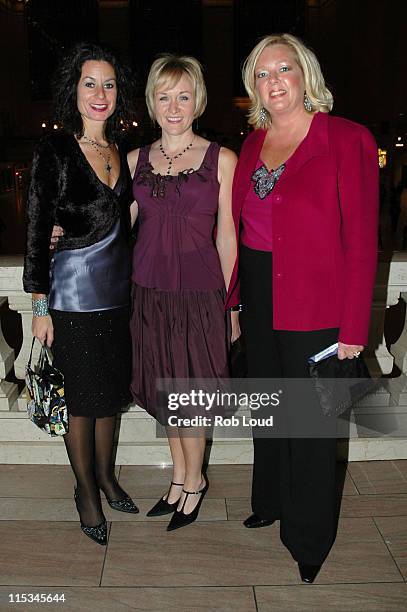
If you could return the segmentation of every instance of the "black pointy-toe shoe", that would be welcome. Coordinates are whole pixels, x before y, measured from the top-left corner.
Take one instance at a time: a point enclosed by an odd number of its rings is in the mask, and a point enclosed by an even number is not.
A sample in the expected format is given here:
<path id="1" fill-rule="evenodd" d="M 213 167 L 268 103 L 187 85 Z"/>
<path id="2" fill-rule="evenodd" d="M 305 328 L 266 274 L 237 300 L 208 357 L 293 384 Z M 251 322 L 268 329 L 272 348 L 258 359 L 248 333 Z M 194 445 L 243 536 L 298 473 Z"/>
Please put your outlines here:
<path id="1" fill-rule="evenodd" d="M 106 497 L 107 503 L 108 501 L 109 506 L 115 510 L 122 512 L 135 514 L 139 513 L 139 509 L 134 503 L 132 499 L 128 495 L 126 497 L 120 500 L 112 500 Z"/>
<path id="2" fill-rule="evenodd" d="M 80 524 L 82 532 L 95 542 L 103 546 L 107 546 L 107 524 L 105 520 L 97 526 L 92 527 Z"/>
<path id="3" fill-rule="evenodd" d="M 273 518 L 273 520 L 267 519 L 263 519 L 257 515 L 253 513 L 253 514 L 243 521 L 243 525 L 247 528 L 259 528 L 268 526 L 272 525 L 275 521 Z"/>
<path id="4" fill-rule="evenodd" d="M 301 580 L 306 583 L 311 584 L 313 583 L 320 570 L 322 566 L 320 565 L 310 565 L 298 563 L 299 572 L 301 577 Z"/>
<path id="5" fill-rule="evenodd" d="M 170 488 L 167 493 L 165 499 L 161 498 L 146 514 L 147 517 L 153 517 L 166 515 L 174 512 L 177 507 L 179 502 L 179 498 L 174 502 L 170 504 L 167 500 L 170 493 L 171 486 L 177 486 L 182 487 L 184 483 L 176 483 L 172 481 Z"/>
<path id="6" fill-rule="evenodd" d="M 208 489 L 208 484 L 206 481 L 205 484 L 200 490 L 191 492 L 184 489 L 185 497 L 180 511 L 176 510 L 173 515 L 167 527 L 167 531 L 171 531 L 188 525 L 195 521 L 198 516 L 201 504 L 206 493 Z M 200 495 L 200 498 L 195 507 L 188 515 L 183 512 L 187 500 L 190 495 Z"/>
<path id="7" fill-rule="evenodd" d="M 80 526 L 83 533 L 95 542 L 103 546 L 107 546 L 107 523 L 105 519 L 101 523 L 96 526 L 90 526 L 84 525 L 80 520 Z M 80 515 L 78 500 L 78 494 L 76 488 L 74 491 L 74 498 L 77 510 L 79 515 Z"/>

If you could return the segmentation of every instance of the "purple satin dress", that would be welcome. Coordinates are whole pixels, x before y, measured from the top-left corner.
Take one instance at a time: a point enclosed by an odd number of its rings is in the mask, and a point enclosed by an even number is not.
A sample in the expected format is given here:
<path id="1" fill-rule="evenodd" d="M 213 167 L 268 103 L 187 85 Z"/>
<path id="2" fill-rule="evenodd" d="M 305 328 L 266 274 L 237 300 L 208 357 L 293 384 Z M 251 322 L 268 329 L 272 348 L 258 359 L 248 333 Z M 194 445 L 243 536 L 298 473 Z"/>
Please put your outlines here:
<path id="1" fill-rule="evenodd" d="M 214 230 L 218 208 L 219 184 L 217 178 L 218 170 L 219 144 L 211 143 L 198 170 L 186 170 L 175 176 L 165 176 L 155 173 L 149 161 L 149 147 L 141 147 L 133 183 L 133 193 L 139 207 L 138 219 L 139 229 L 133 255 L 133 311 L 131 323 L 133 353 L 132 392 L 134 401 L 163 423 L 168 415 L 157 402 L 156 378 L 226 378 L 228 374 L 228 343 L 224 308 L 225 288 L 219 259 L 214 240 Z"/>

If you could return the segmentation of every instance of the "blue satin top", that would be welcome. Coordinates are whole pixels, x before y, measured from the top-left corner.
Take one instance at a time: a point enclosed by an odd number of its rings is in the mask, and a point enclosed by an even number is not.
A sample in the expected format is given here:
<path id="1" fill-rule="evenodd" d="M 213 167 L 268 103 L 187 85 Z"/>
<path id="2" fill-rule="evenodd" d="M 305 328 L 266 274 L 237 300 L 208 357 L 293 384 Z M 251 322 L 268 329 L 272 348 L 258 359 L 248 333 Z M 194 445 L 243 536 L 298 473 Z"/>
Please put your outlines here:
<path id="1" fill-rule="evenodd" d="M 93 245 L 82 248 L 57 251 L 53 256 L 50 267 L 50 292 L 48 298 L 49 308 L 62 311 L 77 312 L 87 312 L 110 309 L 127 306 L 129 302 L 131 263 L 129 245 L 122 227 L 122 221 L 120 216 L 105 237 Z M 120 176 L 113 191 L 118 192 L 122 185 Z"/>

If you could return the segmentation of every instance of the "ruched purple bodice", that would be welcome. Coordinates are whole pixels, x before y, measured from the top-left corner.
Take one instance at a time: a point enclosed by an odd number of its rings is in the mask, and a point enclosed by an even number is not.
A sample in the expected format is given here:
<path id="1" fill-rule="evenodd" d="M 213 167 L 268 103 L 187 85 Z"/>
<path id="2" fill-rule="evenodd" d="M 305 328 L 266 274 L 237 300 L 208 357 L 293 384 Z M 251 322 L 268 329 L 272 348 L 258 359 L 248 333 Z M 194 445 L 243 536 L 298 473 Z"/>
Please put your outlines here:
<path id="1" fill-rule="evenodd" d="M 141 148 L 133 182 L 133 194 L 138 204 L 139 210 L 138 216 L 139 230 L 133 254 L 133 282 L 142 287 L 153 288 L 166 291 L 193 290 L 215 290 L 224 287 L 224 281 L 214 240 L 214 229 L 218 207 L 219 185 L 217 178 L 218 159 L 220 146 L 216 143 L 211 143 L 198 170 L 186 170 L 175 176 L 165 176 L 153 173 L 153 168 L 149 161 L 149 146 Z"/>

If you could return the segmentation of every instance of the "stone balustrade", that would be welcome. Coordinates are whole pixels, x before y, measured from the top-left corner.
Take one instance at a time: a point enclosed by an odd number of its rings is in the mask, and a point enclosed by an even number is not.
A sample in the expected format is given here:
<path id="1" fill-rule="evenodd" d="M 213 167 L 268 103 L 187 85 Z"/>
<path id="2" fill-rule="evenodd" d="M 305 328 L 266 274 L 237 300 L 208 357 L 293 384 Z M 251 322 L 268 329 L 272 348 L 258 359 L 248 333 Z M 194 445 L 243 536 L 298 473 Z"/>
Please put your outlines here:
<path id="1" fill-rule="evenodd" d="M 24 391 L 19 394 L 17 384 L 4 380 L 14 366 L 15 377 L 23 381 L 32 341 L 31 330 L 31 296 L 23 292 L 22 284 L 23 256 L 0 257 L 0 305 L 4 307 L 6 300 L 10 309 L 19 313 L 23 332 L 23 343 L 17 355 L 7 344 L 0 323 L 0 463 L 67 463 L 64 446 L 59 438 L 50 439 L 33 425 L 26 417 L 26 403 Z M 407 420 L 407 385 L 404 378 L 407 373 L 407 316 L 400 338 L 387 350 L 384 335 L 385 318 L 389 307 L 397 304 L 400 299 L 407 302 L 407 253 L 398 252 L 388 261 L 382 260 L 379 265 L 373 303 L 369 341 L 365 354 L 371 372 L 376 375 L 391 373 L 395 363 L 403 374 L 394 380 L 393 389 L 378 396 L 378 407 L 388 414 L 390 410 L 399 418 Z M 122 416 L 118 445 L 117 462 L 123 464 L 164 464 L 170 462 L 166 441 L 156 435 L 155 421 L 136 405 Z M 351 440 L 349 458 L 357 460 L 364 459 L 374 459 L 407 458 L 407 441 L 403 439 L 364 439 Z M 252 457 L 250 438 L 230 439 L 219 438 L 212 443 L 211 461 L 215 463 L 249 463 Z M 35 344 L 34 360 L 38 355 L 39 343 Z"/>

